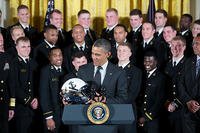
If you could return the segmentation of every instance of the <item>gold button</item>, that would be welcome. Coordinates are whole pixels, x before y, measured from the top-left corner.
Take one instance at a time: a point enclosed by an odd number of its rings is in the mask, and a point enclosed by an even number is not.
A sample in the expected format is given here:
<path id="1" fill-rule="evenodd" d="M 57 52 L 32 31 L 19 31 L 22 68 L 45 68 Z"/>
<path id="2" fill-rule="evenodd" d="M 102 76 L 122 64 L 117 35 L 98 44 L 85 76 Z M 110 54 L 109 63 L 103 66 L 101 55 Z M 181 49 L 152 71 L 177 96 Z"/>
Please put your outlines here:
<path id="1" fill-rule="evenodd" d="M 148 113 L 151 115 L 152 115 L 152 113 Z"/>
<path id="2" fill-rule="evenodd" d="M 1 100 L 3 100 L 2 96 L 0 99 Z"/>
<path id="3" fill-rule="evenodd" d="M 146 108 L 144 108 L 144 111 L 146 111 Z"/>
<path id="4" fill-rule="evenodd" d="M 173 85 L 173 88 L 177 87 L 175 86 L 177 85 Z"/>
<path id="5" fill-rule="evenodd" d="M 32 83 L 28 82 L 29 85 Z"/>
<path id="6" fill-rule="evenodd" d="M 174 96 L 176 93 L 177 92 L 173 92 Z"/>
<path id="7" fill-rule="evenodd" d="M 3 92 L 3 89 L 1 89 L 1 92 Z"/>
<path id="8" fill-rule="evenodd" d="M 144 96 L 147 97 L 147 95 Z"/>
<path id="9" fill-rule="evenodd" d="M 30 92 L 31 92 L 31 89 L 27 90 Z"/>
<path id="10" fill-rule="evenodd" d="M 4 83 L 3 79 L 2 81 L 1 79 L 1 83 Z"/>
<path id="11" fill-rule="evenodd" d="M 146 101 L 143 103 L 146 104 Z"/>
<path id="12" fill-rule="evenodd" d="M 26 98 L 23 100 L 26 101 Z"/>

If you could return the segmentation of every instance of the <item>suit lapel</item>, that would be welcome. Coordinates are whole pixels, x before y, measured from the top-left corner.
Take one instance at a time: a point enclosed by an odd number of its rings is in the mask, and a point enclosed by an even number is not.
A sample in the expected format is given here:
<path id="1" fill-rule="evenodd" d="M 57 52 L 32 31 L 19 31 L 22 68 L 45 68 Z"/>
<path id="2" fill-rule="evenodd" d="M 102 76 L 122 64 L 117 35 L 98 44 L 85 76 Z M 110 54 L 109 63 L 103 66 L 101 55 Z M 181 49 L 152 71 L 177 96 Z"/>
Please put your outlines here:
<path id="1" fill-rule="evenodd" d="M 110 63 L 108 63 L 108 65 L 106 69 L 106 74 L 104 78 L 102 86 L 103 86 L 111 81 L 111 79 L 113 74 L 112 70 L 113 72 L 113 70 Z"/>

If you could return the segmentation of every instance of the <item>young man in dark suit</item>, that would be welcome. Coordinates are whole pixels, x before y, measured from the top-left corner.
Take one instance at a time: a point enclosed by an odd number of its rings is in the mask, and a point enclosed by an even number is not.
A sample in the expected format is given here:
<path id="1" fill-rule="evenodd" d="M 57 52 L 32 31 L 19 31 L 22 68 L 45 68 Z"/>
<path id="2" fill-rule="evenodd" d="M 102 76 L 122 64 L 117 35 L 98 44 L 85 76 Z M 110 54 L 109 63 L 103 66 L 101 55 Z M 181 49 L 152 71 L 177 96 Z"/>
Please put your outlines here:
<path id="1" fill-rule="evenodd" d="M 143 131 L 145 133 L 160 133 L 160 121 L 162 108 L 164 104 L 165 90 L 165 76 L 161 73 L 157 67 L 157 61 L 156 50 L 152 48 L 148 48 L 150 49 L 146 49 L 144 56 L 144 62 L 145 72 L 146 78 L 144 78 L 143 83 L 143 87 L 141 90 L 139 99 L 141 99 L 138 102 L 139 109 L 138 114 L 138 123 L 140 127 Z"/>
<path id="2" fill-rule="evenodd" d="M 182 133 L 183 131 L 183 123 L 182 125 L 183 119 L 182 120 L 183 114 L 183 103 L 181 102 L 178 90 L 178 85 L 181 75 L 182 77 L 184 66 L 184 62 L 185 64 L 186 59 L 184 56 L 184 52 L 186 48 L 186 42 L 184 38 L 180 36 L 177 36 L 172 39 L 170 47 L 172 55 L 172 59 L 168 62 L 165 68 L 165 74 L 167 75 L 168 81 L 167 96 L 167 100 L 165 104 L 168 113 L 167 117 L 169 121 L 169 127 L 167 125 L 167 129 L 168 128 L 170 128 L 170 132 L 175 133 Z M 165 126 L 166 127 L 166 123 Z"/>
<path id="3" fill-rule="evenodd" d="M 80 67 L 79 71 L 78 72 L 78 77 L 87 82 L 88 81 L 92 81 L 96 82 L 100 89 L 101 88 L 105 88 L 105 96 L 100 96 L 97 92 L 97 96 L 93 99 L 90 100 L 89 103 L 100 102 L 107 103 L 105 104 L 110 104 L 125 103 L 127 99 L 128 94 L 127 93 L 127 80 L 125 72 L 121 69 L 109 62 L 107 58 L 110 56 L 110 52 L 111 48 L 110 44 L 107 40 L 103 39 L 98 39 L 94 44 L 92 48 L 92 55 L 93 63 L 90 63 Z M 119 126 L 115 125 L 90 125 L 88 126 L 78 126 L 78 131 L 76 132 L 86 133 L 90 133 L 94 132 L 99 133 L 105 132 L 103 133 L 116 133 Z M 98 71 L 100 75 L 100 79 L 98 81 L 94 75 L 96 75 L 97 71 Z"/>
<path id="4" fill-rule="evenodd" d="M 180 82 L 178 88 L 180 96 L 180 99 L 183 104 L 183 110 L 184 108 L 183 117 L 184 124 L 183 127 L 184 127 L 183 130 L 184 133 L 196 133 L 200 132 L 200 126 L 199 128 L 200 118 L 200 95 L 199 91 L 200 87 L 199 81 L 200 83 L 200 40 L 200 36 L 198 36 L 194 38 L 193 43 L 193 50 L 195 55 L 191 57 L 185 62 L 183 74 L 180 80 Z"/>
<path id="5" fill-rule="evenodd" d="M 131 30 L 128 34 L 127 37 L 128 42 L 130 42 L 133 48 L 133 53 L 135 56 L 138 46 L 139 48 L 139 44 L 140 46 L 143 40 L 142 33 L 141 34 L 142 30 L 142 23 L 143 21 L 142 14 L 141 10 L 137 9 L 133 9 L 132 11 L 131 9 L 129 16 L 130 16 L 130 20 Z"/>
<path id="6" fill-rule="evenodd" d="M 72 58 L 71 58 L 76 52 L 81 51 L 84 53 L 89 63 L 90 61 L 91 63 L 91 49 L 92 45 L 87 44 L 87 43 L 84 38 L 85 38 L 85 34 L 83 26 L 82 26 L 79 24 L 78 24 L 74 26 L 72 30 L 72 34 L 73 40 L 74 42 L 67 47 L 64 51 L 64 65 L 68 72 L 69 72 L 73 71 L 74 67 L 72 64 Z"/>
<path id="7" fill-rule="evenodd" d="M 53 25 L 49 25 L 45 27 L 44 32 L 44 37 L 45 37 L 42 42 L 38 45 L 34 51 L 34 58 L 37 62 L 39 66 L 39 68 L 41 68 L 49 63 L 49 59 L 48 55 L 51 48 L 55 47 L 58 39 L 58 32 L 57 28 Z"/>
<path id="8" fill-rule="evenodd" d="M 124 125 L 120 126 L 120 133 L 125 133 L 136 132 L 137 115 L 137 111 L 135 101 L 139 93 L 141 87 L 142 79 L 142 72 L 140 69 L 133 65 L 130 58 L 132 54 L 131 44 L 127 43 L 123 43 L 119 45 L 117 49 L 117 56 L 119 61 L 118 62 L 118 67 L 120 67 L 124 70 L 125 70 L 127 76 L 128 90 L 128 99 L 126 103 L 131 105 L 132 103 L 135 116 L 136 121 L 133 122 L 135 123 L 128 125 Z"/>
<path id="9" fill-rule="evenodd" d="M 7 28 L 8 32 L 8 36 L 7 36 L 9 40 L 8 41 L 9 48 L 11 44 L 12 45 L 13 42 L 12 42 L 10 30 L 13 26 L 19 26 L 24 30 L 25 36 L 29 38 L 31 43 L 31 47 L 34 48 L 39 44 L 39 39 L 40 41 L 39 34 L 38 30 L 29 24 L 30 14 L 28 7 L 25 5 L 19 5 L 17 8 L 17 10 L 18 22 L 15 24 L 11 26 L 10 26 Z"/>
<path id="10" fill-rule="evenodd" d="M 101 34 L 101 38 L 107 39 L 111 44 L 114 43 L 115 43 L 114 36 L 114 29 L 117 24 L 118 24 L 119 20 L 118 12 L 117 9 L 113 8 L 110 8 L 106 10 L 106 21 L 107 27 L 102 30 Z"/>
<path id="11" fill-rule="evenodd" d="M 59 133 L 59 131 L 61 123 L 61 101 L 60 97 L 61 79 L 64 74 L 64 70 L 62 67 L 63 58 L 62 54 L 61 49 L 60 49 L 56 47 L 50 49 L 49 56 L 50 63 L 41 70 L 40 81 L 39 89 L 40 99 L 41 108 L 43 113 L 44 123 L 44 132 L 47 133 Z"/>
<path id="12" fill-rule="evenodd" d="M 192 31 L 190 29 L 192 24 L 193 18 L 190 14 L 183 14 L 181 17 L 179 24 L 180 30 L 178 34 L 179 35 L 183 36 L 185 38 L 186 42 L 186 46 L 185 55 L 186 57 L 190 57 L 190 56 L 194 55 L 194 53 L 192 47 L 193 38 Z"/>
<path id="13" fill-rule="evenodd" d="M 31 50 L 30 42 L 28 38 L 26 37 L 21 37 L 17 39 L 16 43 L 16 47 L 18 55 L 18 56 L 14 58 L 11 62 L 11 78 L 12 84 L 10 85 L 12 89 L 15 89 L 16 104 L 15 111 L 15 117 L 16 133 L 30 133 L 31 131 L 31 125 L 34 113 L 34 110 L 38 108 L 38 101 L 34 94 L 35 84 L 35 73 L 37 65 L 35 61 L 31 59 L 29 55 Z"/>

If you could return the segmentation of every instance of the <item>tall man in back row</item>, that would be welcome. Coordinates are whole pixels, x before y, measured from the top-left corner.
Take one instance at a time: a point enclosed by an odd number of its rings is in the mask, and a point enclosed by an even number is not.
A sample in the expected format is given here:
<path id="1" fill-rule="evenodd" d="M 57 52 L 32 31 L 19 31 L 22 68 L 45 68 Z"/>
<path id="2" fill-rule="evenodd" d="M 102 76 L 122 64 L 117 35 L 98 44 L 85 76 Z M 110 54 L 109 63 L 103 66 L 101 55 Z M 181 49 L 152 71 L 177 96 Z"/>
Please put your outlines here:
<path id="1" fill-rule="evenodd" d="M 93 62 L 83 66 L 81 66 L 78 72 L 78 77 L 84 80 L 85 81 L 95 81 L 98 85 L 98 83 L 94 78 L 98 70 L 100 74 L 101 79 L 99 85 L 100 86 L 105 88 L 105 95 L 104 97 L 100 96 L 98 101 L 103 102 L 107 104 L 121 103 L 125 103 L 126 100 L 128 96 L 127 95 L 127 82 L 125 74 L 125 72 L 121 69 L 109 62 L 107 58 L 110 56 L 110 52 L 111 48 L 110 44 L 107 40 L 103 39 L 98 39 L 94 44 L 92 48 L 92 58 Z M 97 125 L 99 126 L 92 125 L 89 125 L 85 126 L 79 126 L 78 131 L 76 132 L 87 133 L 94 133 L 92 132 L 99 133 L 103 133 L 101 132 L 108 133 L 116 133 L 117 131 L 118 126 L 114 125 Z M 95 100 L 90 100 L 91 103 L 96 102 Z"/>

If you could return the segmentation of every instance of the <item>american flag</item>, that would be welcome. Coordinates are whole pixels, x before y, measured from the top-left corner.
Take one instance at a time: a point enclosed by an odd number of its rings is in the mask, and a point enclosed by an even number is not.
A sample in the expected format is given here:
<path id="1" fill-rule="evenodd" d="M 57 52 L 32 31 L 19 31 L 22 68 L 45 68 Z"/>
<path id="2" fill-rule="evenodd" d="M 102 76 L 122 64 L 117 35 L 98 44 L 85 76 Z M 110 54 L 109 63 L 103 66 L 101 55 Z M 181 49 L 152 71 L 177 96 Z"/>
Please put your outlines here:
<path id="1" fill-rule="evenodd" d="M 147 16 L 147 20 L 151 22 L 154 22 L 154 15 L 156 10 L 155 5 L 155 4 L 154 0 L 149 0 L 149 3 Z"/>
<path id="2" fill-rule="evenodd" d="M 50 24 L 50 14 L 52 10 L 53 12 L 54 8 L 54 0 L 49 0 L 48 3 L 48 7 L 46 12 L 45 23 L 44 21 L 44 26 L 46 26 Z"/>

